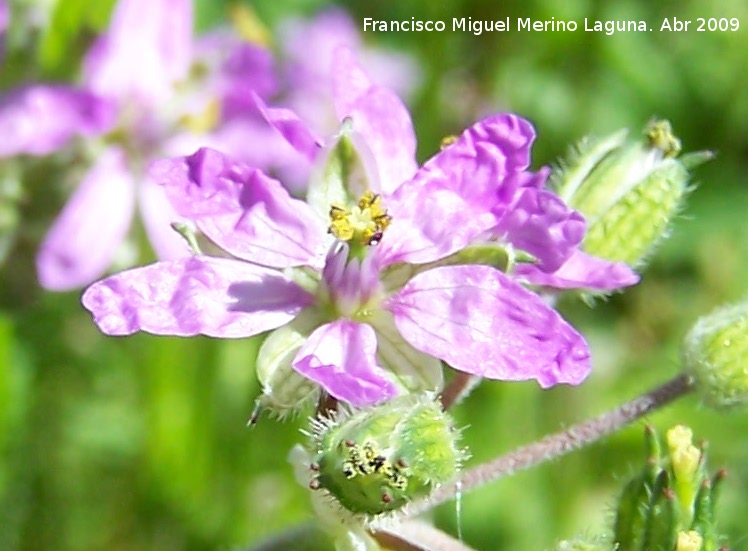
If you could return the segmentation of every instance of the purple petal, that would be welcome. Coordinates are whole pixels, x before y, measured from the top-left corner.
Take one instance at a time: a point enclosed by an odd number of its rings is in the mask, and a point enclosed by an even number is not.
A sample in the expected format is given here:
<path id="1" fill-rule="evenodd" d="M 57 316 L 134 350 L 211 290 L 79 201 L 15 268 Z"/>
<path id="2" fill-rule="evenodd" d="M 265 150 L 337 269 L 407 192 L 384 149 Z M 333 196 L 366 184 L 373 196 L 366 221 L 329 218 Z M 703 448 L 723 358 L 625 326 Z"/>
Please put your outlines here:
<path id="1" fill-rule="evenodd" d="M 322 140 L 313 133 L 312 131 L 292 110 L 284 108 L 268 108 L 259 96 L 255 96 L 255 102 L 258 108 L 268 123 L 279 132 L 288 143 L 310 163 L 314 161 L 322 145 Z"/>
<path id="2" fill-rule="evenodd" d="M 443 360 L 458 370 L 490 379 L 509 380 L 536 379 L 543 388 L 559 383 L 579 384 L 589 373 L 589 350 L 582 336 L 538 296 L 522 287 L 505 274 L 491 267 L 474 265 L 442 267 L 426 271 L 414 277 L 401 290 L 386 301 L 385 307 L 394 314 L 396 326 L 403 336 L 414 348 Z"/>
<path id="3" fill-rule="evenodd" d="M 530 284 L 559 289 L 585 289 L 593 291 L 610 291 L 637 284 L 641 278 L 628 265 L 622 262 L 612 262 L 585 254 L 578 249 L 558 270 L 552 273 L 548 273 L 531 264 L 520 264 L 515 267 L 513 274 L 516 278 L 523 280 Z"/>
<path id="4" fill-rule="evenodd" d="M 0 158 L 24 153 L 35 155 L 44 155 L 59 149 L 75 136 L 91 136 L 101 134 L 112 128 L 116 118 L 116 111 L 113 105 L 91 93 L 70 87 L 60 86 L 33 85 L 15 90 L 0 98 Z"/>
<path id="5" fill-rule="evenodd" d="M 205 79 L 211 97 L 221 98 L 222 112 L 223 119 L 231 119 L 237 116 L 257 116 L 257 111 L 252 94 L 267 98 L 277 93 L 278 86 L 272 53 L 268 49 L 246 41 L 236 33 L 225 30 L 218 30 L 200 38 L 195 45 L 195 63 L 205 67 L 209 72 Z"/>
<path id="6" fill-rule="evenodd" d="M 120 149 L 112 148 L 105 151 L 89 171 L 65 206 L 42 243 L 37 258 L 37 269 L 40 284 L 46 289 L 60 291 L 82 287 L 101 277 L 112 262 L 129 229 L 134 209 L 135 197 L 135 184 L 127 168 L 124 154 Z"/>
<path id="7" fill-rule="evenodd" d="M 387 262 L 423 263 L 438 260 L 464 247 L 497 223 L 496 212 L 506 197 L 513 198 L 515 189 L 522 182 L 516 175 L 527 168 L 529 161 L 529 153 L 534 134 L 532 126 L 525 120 L 509 113 L 488 117 L 464 131 L 455 142 L 433 157 L 416 173 L 415 177 L 397 189 L 387 204 L 393 220 L 381 243 Z"/>
<path id="8" fill-rule="evenodd" d="M 583 216 L 568 206 L 561 198 L 549 191 L 532 187 L 520 189 L 510 208 L 492 231 L 502 239 L 531 254 L 538 260 L 538 266 L 545 271 L 551 272 L 561 267 L 584 238 L 586 224 Z"/>
<path id="9" fill-rule="evenodd" d="M 184 238 L 171 227 L 172 222 L 186 222 L 183 217 L 180 217 L 172 206 L 167 197 L 163 186 L 158 185 L 151 179 L 146 177 L 139 187 L 138 191 L 139 207 L 139 212 L 147 233 L 150 242 L 159 260 L 172 260 L 180 258 L 187 258 L 193 254 Z"/>
<path id="10" fill-rule="evenodd" d="M 119 99 L 133 99 L 150 105 L 167 100 L 174 95 L 173 88 L 175 83 L 186 78 L 189 70 L 192 52 L 192 2 L 188 0 L 120 0 L 116 6 L 108 32 L 100 37 L 87 54 L 85 61 L 85 82 L 88 88 L 103 96 Z"/>
<path id="11" fill-rule="evenodd" d="M 313 300 L 308 293 L 276 271 L 229 259 L 196 256 L 186 259 L 161 262 L 119 273 L 91 285 L 83 294 L 82 303 L 92 314 L 101 331 L 111 335 L 125 335 L 140 331 L 156 334 L 191 336 L 199 334 L 223 338 L 238 338 L 250 336 L 285 325 Z"/>
<path id="12" fill-rule="evenodd" d="M 164 186 L 171 203 L 180 215 L 193 220 L 203 233 L 226 251 L 238 257 L 260 264 L 281 268 L 309 264 L 319 257 L 326 234 L 322 222 L 306 203 L 290 197 L 289 193 L 279 182 L 244 164 L 235 163 L 216 151 L 204 148 L 191 156 L 155 162 L 150 171 L 152 179 Z"/>
<path id="13" fill-rule="evenodd" d="M 398 392 L 397 388 L 386 376 L 384 370 L 376 364 L 376 353 L 377 343 L 375 331 L 371 326 L 346 320 L 339 320 L 320 327 L 313 332 L 297 354 L 293 362 L 293 367 L 301 374 L 321 385 L 331 396 L 356 406 L 363 406 L 375 404 L 396 396 Z"/>
<path id="14" fill-rule="evenodd" d="M 340 121 L 349 116 L 352 120 L 354 128 L 363 138 L 376 159 L 381 190 L 385 195 L 389 195 L 416 172 L 417 166 L 415 159 L 416 139 L 409 113 L 407 109 L 395 93 L 384 87 L 372 85 L 351 51 L 345 47 L 335 51 L 333 70 L 333 86 L 336 111 Z"/>

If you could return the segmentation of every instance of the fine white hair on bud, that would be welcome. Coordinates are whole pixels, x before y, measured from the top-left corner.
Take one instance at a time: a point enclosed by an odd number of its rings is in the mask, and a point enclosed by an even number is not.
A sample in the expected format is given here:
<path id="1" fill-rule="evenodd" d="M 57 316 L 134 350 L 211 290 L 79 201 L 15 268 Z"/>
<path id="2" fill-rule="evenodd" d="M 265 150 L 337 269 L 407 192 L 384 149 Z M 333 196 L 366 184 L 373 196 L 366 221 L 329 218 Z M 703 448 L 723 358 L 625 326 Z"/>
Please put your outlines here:
<path id="1" fill-rule="evenodd" d="M 317 417 L 312 422 L 313 436 L 312 449 L 313 460 L 309 467 L 311 477 L 310 488 L 314 490 L 324 489 L 345 509 L 355 514 L 374 515 L 399 509 L 412 500 L 428 495 L 435 486 L 454 477 L 466 453 L 457 446 L 458 432 L 448 414 L 443 411 L 439 403 L 425 395 L 405 395 L 373 408 L 355 411 L 340 411 L 332 417 Z"/>
<path id="2" fill-rule="evenodd" d="M 697 389 L 706 405 L 721 410 L 727 410 L 748 404 L 748 339 L 748 298 L 740 303 L 720 308 L 699 320 L 683 340 L 683 362 L 685 371 L 693 377 Z"/>
<path id="3" fill-rule="evenodd" d="M 620 131 L 601 139 L 585 139 L 567 158 L 561 161 L 551 177 L 552 184 L 559 196 L 585 216 L 588 228 L 583 247 L 587 253 L 612 261 L 622 261 L 634 267 L 642 266 L 661 239 L 667 236 L 670 222 L 678 214 L 689 191 L 689 169 L 711 158 L 711 152 L 699 152 L 680 156 L 680 140 L 673 134 L 669 121 L 653 119 L 646 127 L 643 137 L 628 138 L 626 131 Z"/>

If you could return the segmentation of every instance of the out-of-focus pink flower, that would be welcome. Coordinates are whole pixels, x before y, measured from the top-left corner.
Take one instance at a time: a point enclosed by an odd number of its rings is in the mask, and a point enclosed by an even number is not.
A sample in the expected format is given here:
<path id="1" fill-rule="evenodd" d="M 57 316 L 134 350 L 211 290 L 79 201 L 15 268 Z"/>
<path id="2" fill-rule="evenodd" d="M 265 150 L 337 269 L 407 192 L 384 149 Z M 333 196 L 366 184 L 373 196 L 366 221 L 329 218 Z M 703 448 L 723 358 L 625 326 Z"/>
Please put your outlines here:
<path id="1" fill-rule="evenodd" d="M 202 256 L 158 263 L 114 275 L 87 288 L 82 301 L 102 331 L 116 336 L 141 331 L 185 336 L 203 334 L 226 338 L 243 337 L 286 326 L 301 335 L 285 353 L 293 370 L 319 384 L 331 396 L 358 406 L 377 403 L 409 389 L 434 390 L 432 371 L 443 361 L 458 370 L 495 380 L 537 380 L 541 386 L 581 382 L 589 373 L 589 351 L 582 336 L 539 296 L 522 286 L 514 277 L 488 265 L 443 262 L 475 243 L 500 237 L 517 246 L 527 246 L 553 270 L 573 255 L 584 233 L 584 221 L 560 201 L 551 201 L 537 184 L 539 176 L 527 171 L 534 131 L 526 120 L 511 114 L 496 114 L 474 124 L 419 169 L 415 160 L 415 137 L 407 110 L 394 93 L 370 81 L 349 50 L 336 50 L 333 92 L 336 111 L 345 124 L 342 135 L 323 145 L 289 109 L 265 109 L 265 114 L 304 156 L 313 156 L 323 176 L 312 180 L 307 203 L 290 197 L 282 185 L 258 169 L 232 161 L 215 150 L 204 149 L 191 156 L 162 161 L 153 167 L 152 178 L 163 184 L 177 213 L 194 221 L 199 230 L 233 259 Z M 340 181 L 324 172 L 336 164 L 339 142 L 347 152 L 353 147 L 363 163 L 358 179 Z M 366 189 L 354 190 L 363 181 Z"/>
<path id="2" fill-rule="evenodd" d="M 192 153 L 199 145 L 211 145 L 234 153 L 246 149 L 245 160 L 273 163 L 286 145 L 261 119 L 252 100 L 252 92 L 266 98 L 277 89 L 271 53 L 232 35 L 218 33 L 194 40 L 192 30 L 192 4 L 190 0 L 120 0 L 115 8 L 109 28 L 86 53 L 81 87 L 35 84 L 10 91 L 0 98 L 0 157 L 22 154 L 45 155 L 60 150 L 76 138 L 88 139 L 87 153 L 95 152 L 88 172 L 44 240 L 36 260 L 40 284 L 50 290 L 68 290 L 87 285 L 105 273 L 128 234 L 134 211 L 138 210 L 152 245 L 160 258 L 180 258 L 190 254 L 183 240 L 169 227 L 178 218 L 159 187 L 148 180 L 146 170 L 150 160 L 158 156 Z M 250 147 L 250 139 L 260 146 Z"/>

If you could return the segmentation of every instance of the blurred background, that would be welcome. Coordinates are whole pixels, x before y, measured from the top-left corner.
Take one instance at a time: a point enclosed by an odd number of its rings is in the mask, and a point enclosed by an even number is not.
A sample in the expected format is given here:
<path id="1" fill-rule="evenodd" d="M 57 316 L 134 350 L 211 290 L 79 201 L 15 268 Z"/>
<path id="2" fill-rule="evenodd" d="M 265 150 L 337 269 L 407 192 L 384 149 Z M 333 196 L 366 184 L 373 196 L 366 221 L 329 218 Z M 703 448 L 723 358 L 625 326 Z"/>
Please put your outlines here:
<path id="1" fill-rule="evenodd" d="M 407 99 L 419 139 L 419 159 L 429 158 L 442 140 L 489 112 L 511 110 L 533 121 L 538 132 L 533 166 L 552 164 L 584 135 L 603 135 L 626 126 L 637 132 L 653 115 L 670 120 L 686 151 L 714 149 L 717 158 L 695 170 L 695 191 L 638 286 L 590 308 L 575 300 L 562 301 L 562 312 L 590 339 L 594 372 L 582 386 L 541 391 L 534 383 L 485 383 L 454 411 L 474 464 L 609 409 L 674 376 L 679 370 L 679 341 L 699 316 L 748 292 L 748 4 L 743 0 L 621 0 L 615 3 L 590 0 L 424 0 L 334 3 L 322 0 L 256 1 L 246 3 L 267 33 L 264 39 L 283 65 L 282 31 L 290 17 L 308 19 L 335 5 L 347 11 L 359 31 L 364 17 L 385 20 L 473 18 L 487 20 L 523 17 L 579 21 L 577 32 L 361 33 L 362 48 L 403 58 L 408 69 Z M 45 157 L 15 156 L 0 163 L 0 550 L 199 550 L 244 548 L 311 516 L 307 490 L 295 483 L 286 456 L 305 420 L 275 421 L 264 416 L 253 429 L 245 426 L 260 390 L 252 367 L 259 340 L 221 341 L 204 338 L 183 339 L 142 335 L 116 339 L 101 335 L 79 303 L 80 291 L 48 292 L 38 285 L 33 256 L 70 191 L 70 175 L 80 171 L 75 155 L 66 150 Z M 455 535 L 459 522 L 465 542 L 479 550 L 550 548 L 558 539 L 605 531 L 622 484 L 643 462 L 642 422 L 591 447 L 463 496 L 459 519 L 453 502 L 434 511 L 435 523 Z M 114 0 L 10 0 L 11 17 L 0 75 L 0 94 L 25 82 L 76 82 L 85 50 L 108 23 Z M 708 440 L 711 469 L 727 468 L 729 475 L 720 506 L 720 528 L 733 550 L 748 549 L 748 414 L 717 414 L 701 406 L 693 396 L 647 418 L 662 432 L 677 422 L 692 426 L 697 440 Z M 697 17 L 737 18 L 742 26 L 735 32 L 658 32 L 663 18 L 695 21 Z M 231 24 L 237 2 L 195 0 L 197 34 Z M 582 31 L 584 20 L 644 20 L 656 29 L 652 32 L 604 34 Z M 137 227 L 128 243 L 141 264 L 153 259 Z"/>

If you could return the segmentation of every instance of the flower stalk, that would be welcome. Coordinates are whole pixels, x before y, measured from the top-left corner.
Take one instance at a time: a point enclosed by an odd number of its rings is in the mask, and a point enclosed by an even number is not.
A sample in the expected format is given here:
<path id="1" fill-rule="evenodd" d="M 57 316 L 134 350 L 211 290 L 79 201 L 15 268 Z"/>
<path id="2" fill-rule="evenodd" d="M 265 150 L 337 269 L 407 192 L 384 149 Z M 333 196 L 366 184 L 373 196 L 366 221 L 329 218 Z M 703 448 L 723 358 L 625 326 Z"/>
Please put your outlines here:
<path id="1" fill-rule="evenodd" d="M 694 386 L 692 378 L 686 374 L 680 374 L 669 381 L 635 399 L 597 417 L 578 424 L 566 430 L 556 433 L 536 442 L 517 449 L 490 461 L 467 470 L 451 482 L 440 487 L 425 499 L 415 502 L 404 508 L 403 513 L 407 516 L 416 515 L 452 499 L 460 492 L 474 489 L 518 471 L 523 470 L 581 448 L 617 431 L 636 420 L 666 405 L 693 390 Z"/>

